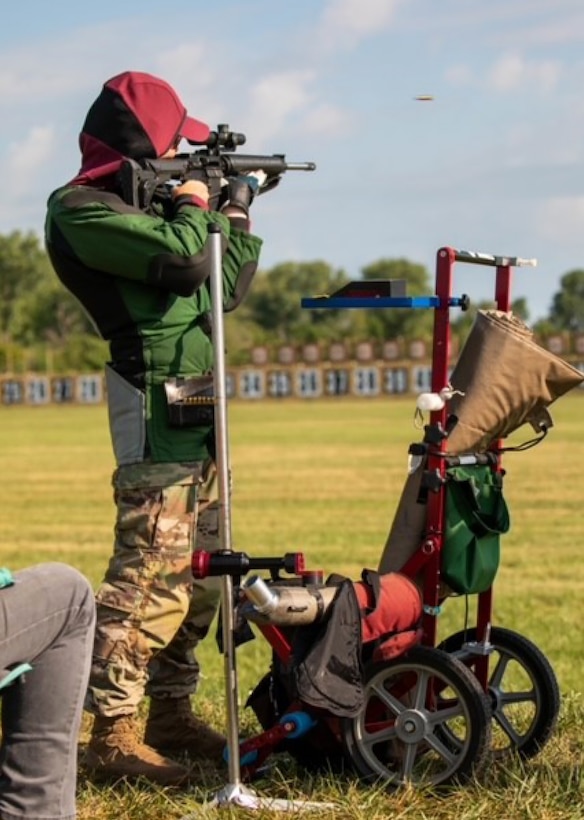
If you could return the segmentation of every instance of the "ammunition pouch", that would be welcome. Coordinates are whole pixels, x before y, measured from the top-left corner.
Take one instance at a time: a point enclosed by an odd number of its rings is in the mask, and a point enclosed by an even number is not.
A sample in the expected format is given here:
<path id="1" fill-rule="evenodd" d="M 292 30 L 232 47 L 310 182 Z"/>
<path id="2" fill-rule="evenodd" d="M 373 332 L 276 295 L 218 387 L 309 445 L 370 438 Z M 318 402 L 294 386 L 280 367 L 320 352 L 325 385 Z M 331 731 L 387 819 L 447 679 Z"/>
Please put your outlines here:
<path id="1" fill-rule="evenodd" d="M 193 427 L 208 427 L 213 425 L 215 400 L 214 391 L 214 381 L 212 375 L 184 378 L 173 378 L 166 380 L 164 384 L 168 411 L 169 426 L 178 428 Z"/>

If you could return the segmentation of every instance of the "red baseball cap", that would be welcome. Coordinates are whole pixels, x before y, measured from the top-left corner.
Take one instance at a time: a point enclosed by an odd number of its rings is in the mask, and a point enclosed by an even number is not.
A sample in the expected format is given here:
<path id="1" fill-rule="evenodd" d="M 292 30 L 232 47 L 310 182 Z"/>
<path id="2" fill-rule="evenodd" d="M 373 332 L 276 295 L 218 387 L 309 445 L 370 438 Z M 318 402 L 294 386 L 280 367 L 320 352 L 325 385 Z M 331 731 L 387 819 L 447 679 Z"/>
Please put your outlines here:
<path id="1" fill-rule="evenodd" d="M 209 137 L 210 129 L 206 123 L 189 116 L 184 105 L 175 91 L 166 81 L 147 73 L 130 71 L 126 71 L 110 79 L 104 84 L 104 88 L 117 94 L 139 122 L 157 150 L 158 155 L 163 154 L 176 143 L 177 138 L 181 137 L 193 143 L 204 144 Z"/>

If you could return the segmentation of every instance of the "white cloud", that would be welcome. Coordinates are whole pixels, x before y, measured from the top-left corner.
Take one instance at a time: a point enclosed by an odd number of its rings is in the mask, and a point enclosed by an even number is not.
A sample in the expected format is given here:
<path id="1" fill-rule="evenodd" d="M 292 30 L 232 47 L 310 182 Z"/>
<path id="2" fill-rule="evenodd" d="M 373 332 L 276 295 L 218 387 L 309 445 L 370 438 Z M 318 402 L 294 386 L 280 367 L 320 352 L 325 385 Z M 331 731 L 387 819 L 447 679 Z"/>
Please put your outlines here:
<path id="1" fill-rule="evenodd" d="M 211 107 L 216 96 L 216 90 L 221 78 L 219 72 L 220 66 L 214 58 L 213 49 L 205 44 L 196 42 L 164 48 L 158 51 L 156 59 L 156 68 L 154 72 L 165 78 L 170 84 L 174 86 L 185 103 L 194 116 L 208 116 L 207 111 Z"/>
<path id="2" fill-rule="evenodd" d="M 505 134 L 503 143 L 507 166 L 519 166 L 531 167 L 536 180 L 540 180 L 543 175 L 550 172 L 562 173 L 564 170 L 568 175 L 573 171 L 576 176 L 578 166 L 584 162 L 584 148 L 581 137 L 582 128 L 577 118 L 567 114 L 561 118 L 562 128 L 558 129 L 555 118 L 541 123 L 540 127 L 534 128 L 533 123 L 517 122 L 510 125 Z"/>
<path id="3" fill-rule="evenodd" d="M 324 136 L 334 135 L 342 131 L 351 130 L 352 122 L 347 112 L 340 108 L 326 103 L 314 107 L 302 120 L 302 128 L 305 133 Z"/>
<path id="4" fill-rule="evenodd" d="M 396 10 L 402 0 L 329 0 L 324 10 L 319 29 L 319 41 L 321 45 L 330 49 L 354 48 L 364 39 L 372 35 L 376 35 L 390 26 L 394 19 Z"/>
<path id="5" fill-rule="evenodd" d="M 522 59 L 519 55 L 508 55 L 498 60 L 490 70 L 487 77 L 487 84 L 498 90 L 510 90 L 518 87 L 521 83 L 525 73 L 525 65 Z"/>
<path id="6" fill-rule="evenodd" d="M 562 70 L 560 62 L 552 60 L 527 60 L 517 53 L 508 53 L 497 60 L 487 74 L 486 82 L 488 87 L 498 91 L 511 91 L 526 87 L 545 92 L 551 91 L 557 86 Z"/>
<path id="7" fill-rule="evenodd" d="M 196 98 L 204 88 L 209 98 L 213 96 L 212 86 L 219 81 L 222 66 L 204 39 L 189 38 L 180 31 L 173 35 L 170 29 L 159 32 L 152 28 L 147 19 L 106 23 L 85 28 L 81 27 L 68 31 L 66 35 L 44 40 L 41 48 L 20 42 L 12 48 L 5 48 L 0 54 L 0 106 L 29 105 L 33 102 L 69 100 L 80 91 L 87 94 L 87 106 L 99 92 L 104 81 L 123 70 L 138 70 L 163 75 L 184 95 L 192 93 Z"/>
<path id="8" fill-rule="evenodd" d="M 54 129 L 50 126 L 34 126 L 19 142 L 10 144 L 5 152 L 0 158 L 0 176 L 5 190 L 10 192 L 10 196 L 0 198 L 0 231 L 19 229 L 25 226 L 29 229 L 32 221 L 36 222 L 37 230 L 42 223 L 42 217 L 37 219 L 39 211 L 44 205 L 48 193 L 51 189 L 47 181 L 58 160 L 57 154 L 59 145 Z"/>
<path id="9" fill-rule="evenodd" d="M 123 44 L 127 44 L 127 34 L 112 24 L 77 30 L 73 36 L 44 41 L 42 48 L 20 43 L 13 49 L 5 49 L 0 56 L 0 103 L 15 102 L 30 104 L 34 101 L 47 99 L 69 98 L 76 92 L 89 87 L 97 95 L 103 82 L 110 76 L 129 67 L 121 62 L 115 55 L 124 54 L 124 59 L 134 60 L 131 48 L 124 51 Z"/>
<path id="10" fill-rule="evenodd" d="M 17 143 L 12 143 L 9 147 L 6 157 L 2 162 L 2 178 L 4 184 L 13 187 L 20 192 L 34 189 L 34 184 L 40 169 L 46 165 L 56 148 L 55 130 L 49 126 L 34 126 L 24 138 Z"/>
<path id="11" fill-rule="evenodd" d="M 261 135 L 262 142 L 269 140 L 272 136 L 282 131 L 292 116 L 306 110 L 313 100 L 314 73 L 309 70 L 293 70 L 287 72 L 275 73 L 270 76 L 263 78 L 252 87 L 249 94 L 250 107 L 246 114 L 247 120 L 253 125 L 256 132 Z"/>
<path id="12" fill-rule="evenodd" d="M 445 76 L 446 81 L 455 86 L 467 86 L 473 83 L 475 78 L 474 71 L 467 65 L 460 64 L 449 67 L 446 71 Z"/>
<path id="13" fill-rule="evenodd" d="M 522 10 L 517 3 L 511 4 L 506 3 L 510 9 L 520 12 L 517 18 L 521 25 L 521 44 L 523 48 L 543 48 L 553 46 L 566 46 L 573 43 L 584 43 L 584 12 L 580 0 L 576 0 L 572 7 L 560 8 L 559 0 L 552 0 L 543 4 L 540 11 L 531 0 L 528 5 Z M 500 26 L 495 40 L 500 43 L 508 45 L 517 41 L 517 34 L 515 28 L 507 26 Z M 549 15 L 545 20 L 541 18 L 541 13 Z"/>
<path id="14" fill-rule="evenodd" d="M 20 102 L 40 98 L 44 96 L 66 96 L 76 89 L 83 86 L 83 74 L 73 71 L 56 69 L 52 67 L 49 71 L 43 69 L 43 59 L 33 51 L 20 50 L 17 57 L 5 54 L 0 60 L 0 102 L 5 103 Z"/>
<path id="15" fill-rule="evenodd" d="M 418 0 L 418 3 L 409 3 L 404 6 L 410 29 L 447 33 L 450 42 L 456 42 L 460 33 L 467 34 L 472 31 L 472 42 L 479 48 L 488 43 L 517 49 L 518 43 L 525 49 L 530 49 L 584 42 L 584 11 L 581 0 L 488 0 L 439 0 Z"/>
<path id="16" fill-rule="evenodd" d="M 538 208 L 536 216 L 537 231 L 543 238 L 556 242 L 566 243 L 575 247 L 581 249 L 582 226 L 584 222 L 584 196 L 575 196 L 571 197 L 557 197 L 549 199 Z"/>

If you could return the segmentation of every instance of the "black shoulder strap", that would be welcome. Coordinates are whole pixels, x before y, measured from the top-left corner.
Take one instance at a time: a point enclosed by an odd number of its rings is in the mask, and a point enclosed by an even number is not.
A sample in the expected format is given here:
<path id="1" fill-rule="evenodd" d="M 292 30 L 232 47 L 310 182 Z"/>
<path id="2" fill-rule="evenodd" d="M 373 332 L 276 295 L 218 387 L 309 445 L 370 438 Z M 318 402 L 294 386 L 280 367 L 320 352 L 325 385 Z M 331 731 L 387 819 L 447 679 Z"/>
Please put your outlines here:
<path id="1" fill-rule="evenodd" d="M 369 569 L 363 569 L 361 576 L 363 582 L 371 588 L 373 595 L 373 607 L 365 607 L 362 611 L 362 615 L 365 616 L 369 615 L 375 611 L 378 607 L 381 595 L 381 585 L 379 572 Z"/>

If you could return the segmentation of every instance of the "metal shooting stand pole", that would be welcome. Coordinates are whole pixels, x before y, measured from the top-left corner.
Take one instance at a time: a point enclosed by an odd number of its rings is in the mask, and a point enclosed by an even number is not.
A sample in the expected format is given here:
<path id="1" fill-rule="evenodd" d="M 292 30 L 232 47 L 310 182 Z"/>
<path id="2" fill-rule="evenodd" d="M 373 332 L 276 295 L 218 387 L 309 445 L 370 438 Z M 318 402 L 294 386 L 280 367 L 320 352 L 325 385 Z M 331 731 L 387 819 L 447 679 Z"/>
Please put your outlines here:
<path id="1" fill-rule="evenodd" d="M 215 222 L 208 225 L 211 260 L 212 337 L 214 352 L 215 431 L 219 505 L 219 541 L 223 551 L 232 551 L 230 488 L 230 464 L 229 460 L 224 337 L 222 259 L 220 226 Z M 224 660 L 225 688 L 227 720 L 228 782 L 215 798 L 219 804 L 237 802 L 244 791 L 241 781 L 240 767 L 237 673 L 234 634 L 234 620 L 233 577 L 227 573 L 221 576 L 222 639 Z"/>
<path id="2" fill-rule="evenodd" d="M 281 812 L 333 808 L 333 804 L 310 801 L 281 799 L 261 797 L 242 784 L 239 748 L 238 690 L 234 632 L 234 602 L 233 577 L 226 572 L 221 579 L 222 640 L 223 646 L 227 724 L 228 782 L 215 796 L 210 804 L 222 807 L 233 805 L 248 809 L 265 809 Z M 220 225 L 211 222 L 208 228 L 211 259 L 211 270 L 210 281 L 212 308 L 212 337 L 214 352 L 214 383 L 215 401 L 214 408 L 219 506 L 219 538 L 222 551 L 232 552 L 229 458 L 223 309 L 223 290 L 221 236 Z M 183 816 L 182 820 L 194 820 L 201 815 L 194 813 Z"/>

